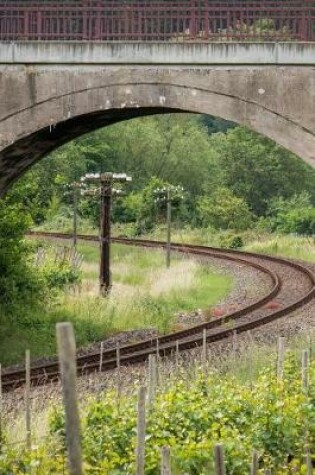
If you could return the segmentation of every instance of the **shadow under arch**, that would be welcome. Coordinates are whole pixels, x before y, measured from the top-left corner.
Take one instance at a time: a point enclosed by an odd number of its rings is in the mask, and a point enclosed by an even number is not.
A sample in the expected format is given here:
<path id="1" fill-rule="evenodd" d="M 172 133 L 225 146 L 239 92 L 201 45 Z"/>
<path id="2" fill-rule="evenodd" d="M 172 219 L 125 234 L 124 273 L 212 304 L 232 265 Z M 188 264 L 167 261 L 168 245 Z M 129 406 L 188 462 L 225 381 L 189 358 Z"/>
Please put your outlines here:
<path id="1" fill-rule="evenodd" d="M 8 144 L 0 147 L 0 195 L 4 194 L 15 180 L 36 162 L 55 149 L 73 139 L 96 129 L 134 118 L 156 114 L 185 112 L 211 115 L 243 125 L 273 140 L 296 154 L 315 167 L 314 153 L 315 147 L 315 137 L 312 131 L 300 125 L 291 118 L 286 117 L 256 101 L 207 89 L 183 85 L 152 82 L 138 83 L 128 82 L 124 84 L 107 84 L 103 86 L 72 91 L 66 94 L 49 96 L 44 100 L 35 102 L 28 107 L 15 111 L 0 121 L 0 131 L 4 128 L 10 131 Z M 16 131 L 15 123 L 21 124 Z"/>

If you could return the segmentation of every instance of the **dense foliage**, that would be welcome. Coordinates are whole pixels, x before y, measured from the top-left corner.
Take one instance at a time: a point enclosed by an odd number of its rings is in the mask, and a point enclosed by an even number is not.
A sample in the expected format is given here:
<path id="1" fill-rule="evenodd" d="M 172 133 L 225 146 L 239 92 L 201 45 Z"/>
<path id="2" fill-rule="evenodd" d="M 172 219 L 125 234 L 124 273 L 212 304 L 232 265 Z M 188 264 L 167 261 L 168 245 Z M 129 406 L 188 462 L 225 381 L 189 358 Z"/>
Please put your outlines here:
<path id="1" fill-rule="evenodd" d="M 1 320 L 1 309 L 10 309 L 14 313 L 14 306 L 20 303 L 24 304 L 28 302 L 38 295 L 40 288 L 39 282 L 34 272 L 30 272 L 30 266 L 28 260 L 29 249 L 24 242 L 24 235 L 31 223 L 30 217 L 25 211 L 21 205 L 12 202 L 9 199 L 0 201 L 0 293 L 1 297 L 0 308 L 0 322 Z M 28 278 L 25 278 L 26 274 Z"/>
<path id="2" fill-rule="evenodd" d="M 14 362 L 21 358 L 26 348 L 31 348 L 36 353 L 39 336 L 46 332 L 46 344 L 48 345 L 47 337 L 48 333 L 47 329 L 51 328 L 50 332 L 54 334 L 55 321 L 47 321 L 47 310 L 56 298 L 57 290 L 80 280 L 80 272 L 72 267 L 71 262 L 51 260 L 40 266 L 35 265 L 36 246 L 25 240 L 25 232 L 31 227 L 32 219 L 23 202 L 16 202 L 16 196 L 10 195 L 4 200 L 0 201 L 0 329 L 0 358 L 2 365 Z"/>
<path id="3" fill-rule="evenodd" d="M 33 305 L 49 290 L 56 288 L 61 288 L 64 286 L 78 281 L 80 277 L 76 269 L 73 269 L 67 261 L 59 262 L 51 260 L 47 262 L 45 266 L 35 268 L 34 263 L 34 254 L 35 248 L 31 243 L 27 243 L 24 238 L 32 223 L 31 215 L 27 212 L 23 203 L 18 203 L 9 195 L 7 199 L 0 201 L 0 293 L 1 297 L 0 308 L 0 318 L 3 311 L 14 314 L 18 305 Z"/>
<path id="4" fill-rule="evenodd" d="M 134 232 L 139 233 L 150 230 L 154 224 L 164 219 L 163 210 L 154 204 L 154 188 L 168 183 L 185 187 L 184 201 L 173 206 L 175 220 L 183 224 L 220 228 L 231 228 L 242 230 L 254 226 L 257 221 L 271 229 L 286 233 L 291 232 L 312 234 L 314 228 L 315 172 L 301 160 L 271 141 L 245 129 L 212 117 L 174 114 L 137 119 L 100 130 L 82 137 L 59 149 L 29 172 L 16 188 L 14 192 L 29 210 L 35 223 L 39 224 L 45 220 L 54 223 L 53 227 L 59 227 L 72 213 L 72 196 L 64 193 L 63 184 L 79 180 L 85 173 L 104 171 L 126 172 L 133 177 L 133 181 L 126 189 L 126 197 L 115 199 L 113 207 L 113 220 L 117 222 L 134 223 Z M 99 220 L 99 200 L 81 197 L 79 208 L 81 217 L 90 219 L 96 226 Z M 305 206 L 286 214 L 275 205 L 278 199 L 284 203 L 298 202 L 304 197 Z M 267 217 L 267 221 L 260 220 Z"/>
<path id="5" fill-rule="evenodd" d="M 274 364 L 262 372 L 257 380 L 244 384 L 233 378 L 224 378 L 216 373 L 205 374 L 200 370 L 194 378 L 189 371 L 184 372 L 159 390 L 153 407 L 147 412 L 146 451 L 146 475 L 156 475 L 160 473 L 160 448 L 166 444 L 171 446 L 173 474 L 205 475 L 213 472 L 213 447 L 216 442 L 224 443 L 228 475 L 243 475 L 248 472 L 253 449 L 258 450 L 261 475 L 268 468 L 278 475 L 306 474 L 305 455 L 308 448 L 313 446 L 315 434 L 314 388 L 315 375 L 313 366 L 310 372 L 310 386 L 308 392 L 302 388 L 299 363 L 292 354 L 287 358 L 284 379 L 277 382 Z M 136 434 L 136 396 L 121 397 L 119 405 L 116 394 L 106 392 L 99 399 L 91 401 L 85 408 L 82 420 L 85 473 L 90 474 L 105 473 L 113 475 L 134 473 Z M 57 474 L 63 473 L 64 457 L 64 423 L 63 412 L 57 408 L 52 411 L 50 421 L 51 436 L 45 444 L 20 455 L 11 451 L 0 456 L 0 473 L 20 474 L 18 465 L 26 470 L 36 466 L 38 475 L 46 473 Z"/>
<path id="6" fill-rule="evenodd" d="M 244 199 L 236 196 L 227 188 L 218 188 L 209 196 L 203 196 L 198 200 L 197 205 L 199 216 L 203 224 L 218 229 L 235 229 L 244 230 L 249 228 L 253 220 L 253 215 L 250 210 L 248 205 Z"/>
<path id="7" fill-rule="evenodd" d="M 310 196 L 304 192 L 299 195 L 295 195 L 289 199 L 286 200 L 281 197 L 271 201 L 267 218 L 261 222 L 264 225 L 272 231 L 279 231 L 285 233 L 296 233 L 310 236 L 315 235 L 315 208 L 311 203 Z"/>

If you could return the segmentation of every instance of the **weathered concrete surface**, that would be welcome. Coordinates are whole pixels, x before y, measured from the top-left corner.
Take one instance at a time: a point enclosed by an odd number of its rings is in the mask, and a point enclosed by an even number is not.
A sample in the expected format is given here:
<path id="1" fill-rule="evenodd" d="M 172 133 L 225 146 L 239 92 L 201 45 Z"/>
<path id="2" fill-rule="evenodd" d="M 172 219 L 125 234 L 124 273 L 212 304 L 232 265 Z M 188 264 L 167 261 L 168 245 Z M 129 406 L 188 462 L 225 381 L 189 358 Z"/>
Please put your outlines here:
<path id="1" fill-rule="evenodd" d="M 143 43 L 131 42 L 127 43 L 115 42 L 111 43 L 91 42 L 87 43 L 73 42 L 30 42 L 0 43 L 0 63 L 15 64 L 129 64 L 136 64 L 190 65 L 217 64 L 225 65 L 232 64 L 236 65 L 245 64 L 298 65 L 315 65 L 315 48 L 314 43 L 245 43 L 168 43 L 164 42 L 156 43 Z"/>
<path id="2" fill-rule="evenodd" d="M 37 64 L 0 64 L 0 195 L 30 166 L 53 149 L 73 138 L 96 128 L 130 118 L 148 114 L 181 111 L 210 114 L 242 124 L 272 139 L 298 155 L 315 167 L 315 101 L 314 66 L 282 66 L 262 65 L 218 66 L 209 64 L 200 66 L 83 64 L 79 65 L 61 64 Z M 82 45 L 82 51 L 89 45 Z"/>

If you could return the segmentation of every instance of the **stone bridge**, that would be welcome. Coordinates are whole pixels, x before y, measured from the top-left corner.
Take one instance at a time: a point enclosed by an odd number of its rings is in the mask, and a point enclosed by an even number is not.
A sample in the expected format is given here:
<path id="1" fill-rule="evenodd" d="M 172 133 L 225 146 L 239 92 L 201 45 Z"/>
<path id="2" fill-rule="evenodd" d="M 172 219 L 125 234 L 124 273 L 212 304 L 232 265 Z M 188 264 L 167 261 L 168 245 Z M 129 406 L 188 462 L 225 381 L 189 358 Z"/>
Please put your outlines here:
<path id="1" fill-rule="evenodd" d="M 0 195 L 31 166 L 51 151 L 70 140 L 92 130 L 121 121 L 141 116 L 159 113 L 186 112 L 209 114 L 244 125 L 274 140 L 315 167 L 315 43 L 166 43 L 38 42 L 13 43 L 1 42 L 0 47 Z"/>

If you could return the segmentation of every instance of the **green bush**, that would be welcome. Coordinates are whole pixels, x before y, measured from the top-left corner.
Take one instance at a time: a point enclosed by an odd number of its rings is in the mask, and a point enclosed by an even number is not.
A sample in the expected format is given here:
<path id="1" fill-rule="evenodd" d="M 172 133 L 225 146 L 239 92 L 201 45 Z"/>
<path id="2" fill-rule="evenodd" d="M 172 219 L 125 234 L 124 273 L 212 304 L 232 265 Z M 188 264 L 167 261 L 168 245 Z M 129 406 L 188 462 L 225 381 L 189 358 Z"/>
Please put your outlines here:
<path id="1" fill-rule="evenodd" d="M 282 217 L 282 222 L 278 224 L 277 229 L 279 232 L 290 233 L 296 233 L 301 235 L 305 235 L 312 236 L 315 234 L 315 207 L 308 207 L 310 208 L 298 209 L 294 209 L 286 213 L 286 215 Z"/>
<path id="2" fill-rule="evenodd" d="M 5 428 L 3 426 L 3 421 L 1 421 L 0 426 L 0 457 L 3 450 L 7 441 L 6 435 L 5 432 Z"/>
<path id="3" fill-rule="evenodd" d="M 58 263 L 50 262 L 43 267 L 42 272 L 45 282 L 49 289 L 61 289 L 68 285 L 74 284 L 80 282 L 81 276 L 81 272 L 70 264 L 66 262 Z"/>
<path id="4" fill-rule="evenodd" d="M 285 363 L 283 380 L 278 380 L 273 362 L 255 378 L 245 383 L 231 376 L 223 378 L 220 372 L 208 372 L 207 376 L 198 368 L 192 373 L 184 371 L 177 374 L 176 380 L 165 380 L 163 386 L 158 389 L 155 402 L 147 413 L 145 464 L 145 475 L 158 475 L 160 471 L 161 447 L 170 445 L 172 457 L 172 474 L 204 475 L 213 473 L 213 449 L 216 442 L 224 445 L 227 475 L 243 475 L 248 473 L 253 449 L 259 453 L 259 473 L 264 474 L 267 468 L 277 475 L 306 474 L 305 459 L 306 443 L 313 449 L 315 438 L 315 374 L 313 365 L 309 370 L 309 392 L 302 389 L 299 357 L 293 353 L 288 353 Z M 87 475 L 99 473 L 113 475 L 134 473 L 137 417 L 136 408 L 136 390 L 121 396 L 118 405 L 116 393 L 107 391 L 97 398 L 88 402 L 82 409 L 82 442 L 84 458 L 84 470 Z M 36 475 L 62 474 L 66 455 L 64 410 L 55 406 L 50 415 L 50 433 L 44 444 L 29 451 L 10 450 L 0 456 L 0 473 L 16 475 L 23 473 L 32 473 L 32 467 L 36 467 Z"/>
<path id="5" fill-rule="evenodd" d="M 220 246 L 222 247 L 234 249 L 238 249 L 243 247 L 244 245 L 243 239 L 241 235 L 235 234 L 224 234 L 220 236 Z"/>
<path id="6" fill-rule="evenodd" d="M 265 220 L 262 221 L 260 225 L 273 231 L 277 231 L 283 233 L 294 233 L 311 236 L 315 234 L 315 207 L 311 205 L 310 195 L 306 193 L 302 193 L 299 195 L 294 195 L 291 199 L 287 200 L 283 199 L 282 197 L 272 201 L 270 205 L 268 216 Z"/>
<path id="7" fill-rule="evenodd" d="M 206 226 L 212 226 L 217 229 L 231 229 L 244 230 L 250 227 L 253 220 L 253 216 L 247 204 L 243 199 L 236 196 L 228 189 L 223 187 L 218 189 L 210 196 L 204 196 L 200 198 L 197 203 L 197 210 L 202 224 Z"/>
<path id="8" fill-rule="evenodd" d="M 284 381 L 278 382 L 273 365 L 264 370 L 252 385 L 245 385 L 232 378 L 222 379 L 221 374 L 211 373 L 206 378 L 200 370 L 191 387 L 187 387 L 187 374 L 180 377 L 157 395 L 155 404 L 147 414 L 146 453 L 146 475 L 156 475 L 160 473 L 160 448 L 165 445 L 171 446 L 173 469 L 175 474 L 204 475 L 213 472 L 213 446 L 219 442 L 224 444 L 226 459 L 226 467 L 228 475 L 243 475 L 248 472 L 252 452 L 254 448 L 259 452 L 261 473 L 268 467 L 276 474 L 304 473 L 305 424 L 308 423 L 309 440 L 312 445 L 315 435 L 314 390 L 311 382 L 309 396 L 304 392 L 301 386 L 299 366 L 291 354 L 286 363 Z M 135 463 L 136 425 L 136 398 L 128 396 L 122 399 L 118 408 L 115 394 L 106 393 L 104 397 L 87 405 L 82 423 L 83 429 L 83 439 L 86 473 L 134 473 Z M 51 418 L 51 434 L 58 433 L 64 439 L 62 411 L 55 411 Z M 309 380 L 314 381 L 315 373 L 312 368 Z"/>
<path id="9" fill-rule="evenodd" d="M 0 200 L 0 290 L 1 300 L 0 305 L 9 312 L 14 313 L 14 307 L 21 303 L 26 304 L 32 302 L 42 294 L 43 290 L 42 282 L 29 261 L 30 253 L 30 248 L 24 240 L 24 235 L 31 223 L 31 219 L 22 207 L 17 205 L 11 205 L 5 200 Z"/>

